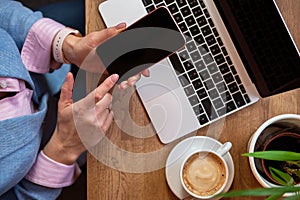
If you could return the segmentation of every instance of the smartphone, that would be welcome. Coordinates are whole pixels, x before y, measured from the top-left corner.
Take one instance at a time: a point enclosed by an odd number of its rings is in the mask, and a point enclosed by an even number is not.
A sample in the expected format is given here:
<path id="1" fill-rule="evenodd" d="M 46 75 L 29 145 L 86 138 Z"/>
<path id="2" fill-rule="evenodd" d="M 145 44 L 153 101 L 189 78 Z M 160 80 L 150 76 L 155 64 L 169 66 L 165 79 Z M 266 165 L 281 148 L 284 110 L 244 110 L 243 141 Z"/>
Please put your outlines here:
<path id="1" fill-rule="evenodd" d="M 157 8 L 140 19 L 115 36 L 105 41 L 96 48 L 96 52 L 109 74 L 113 74 L 115 73 L 119 75 L 119 82 L 123 81 L 147 68 L 169 56 L 173 53 L 184 47 L 185 43 L 185 38 L 176 23 L 169 10 L 166 7 L 162 6 Z"/>

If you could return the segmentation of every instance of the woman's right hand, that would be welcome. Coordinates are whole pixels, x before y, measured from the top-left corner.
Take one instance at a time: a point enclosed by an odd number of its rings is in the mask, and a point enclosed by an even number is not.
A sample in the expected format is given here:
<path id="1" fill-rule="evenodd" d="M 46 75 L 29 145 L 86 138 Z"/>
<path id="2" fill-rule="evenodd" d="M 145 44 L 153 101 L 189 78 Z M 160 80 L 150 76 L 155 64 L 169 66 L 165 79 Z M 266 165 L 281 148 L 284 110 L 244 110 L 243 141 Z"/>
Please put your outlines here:
<path id="1" fill-rule="evenodd" d="M 92 92 L 78 102 L 73 103 L 72 98 L 72 93 L 74 82 L 73 74 L 69 73 L 68 74 L 62 87 L 60 99 L 58 105 L 58 119 L 56 128 L 50 140 L 45 147 L 43 151 L 47 156 L 56 161 L 68 165 L 72 165 L 86 149 L 85 144 L 90 143 L 87 145 L 96 145 L 104 135 L 113 121 L 112 100 L 112 96 L 109 92 L 114 86 L 118 80 L 119 76 L 115 74 L 110 76 Z M 80 130 L 80 136 L 77 134 Z"/>

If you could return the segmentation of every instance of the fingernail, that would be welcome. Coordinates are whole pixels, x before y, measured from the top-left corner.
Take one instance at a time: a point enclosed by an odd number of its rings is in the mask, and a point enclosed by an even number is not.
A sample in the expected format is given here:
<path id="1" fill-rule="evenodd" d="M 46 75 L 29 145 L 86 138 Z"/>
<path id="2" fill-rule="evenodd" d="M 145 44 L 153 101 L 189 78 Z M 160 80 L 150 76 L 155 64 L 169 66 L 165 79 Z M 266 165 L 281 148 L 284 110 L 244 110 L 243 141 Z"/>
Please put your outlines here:
<path id="1" fill-rule="evenodd" d="M 122 22 L 124 23 L 121 23 L 114 27 L 118 30 L 120 30 L 126 28 L 126 23 Z"/>
<path id="2" fill-rule="evenodd" d="M 124 81 L 120 83 L 120 85 L 121 89 L 125 89 L 129 86 L 128 85 L 127 81 Z"/>
<path id="3" fill-rule="evenodd" d="M 114 82 L 117 82 L 119 78 L 119 75 L 118 74 L 114 74 L 111 76 L 111 80 Z"/>
<path id="4" fill-rule="evenodd" d="M 130 87 L 131 86 L 134 86 L 136 84 L 137 80 L 133 80 L 129 82 Z"/>

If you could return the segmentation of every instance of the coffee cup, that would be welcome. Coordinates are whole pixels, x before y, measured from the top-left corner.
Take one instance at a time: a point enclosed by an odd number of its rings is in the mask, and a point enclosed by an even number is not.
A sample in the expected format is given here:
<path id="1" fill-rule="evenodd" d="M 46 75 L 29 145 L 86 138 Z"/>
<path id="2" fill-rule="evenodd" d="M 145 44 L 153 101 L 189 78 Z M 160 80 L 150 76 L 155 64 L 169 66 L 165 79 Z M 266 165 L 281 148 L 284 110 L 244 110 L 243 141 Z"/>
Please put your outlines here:
<path id="1" fill-rule="evenodd" d="M 225 187 L 228 183 L 229 172 L 227 163 L 223 157 L 231 148 L 232 144 L 229 142 L 225 142 L 216 152 L 211 149 L 199 149 L 190 153 L 184 160 L 181 165 L 180 172 L 180 178 L 181 184 L 187 193 L 194 197 L 198 199 L 209 199 L 219 194 L 223 191 Z"/>

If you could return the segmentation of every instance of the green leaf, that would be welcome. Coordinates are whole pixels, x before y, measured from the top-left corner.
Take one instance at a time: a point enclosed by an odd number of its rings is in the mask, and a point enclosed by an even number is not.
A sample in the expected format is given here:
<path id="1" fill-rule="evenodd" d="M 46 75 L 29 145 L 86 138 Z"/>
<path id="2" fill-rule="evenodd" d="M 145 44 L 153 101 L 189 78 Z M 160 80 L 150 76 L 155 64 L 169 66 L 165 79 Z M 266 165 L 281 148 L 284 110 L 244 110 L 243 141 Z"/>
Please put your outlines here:
<path id="1" fill-rule="evenodd" d="M 287 173 L 281 171 L 272 167 L 269 167 L 269 172 L 270 170 L 271 175 L 278 183 L 282 185 L 286 185 L 290 186 L 294 184 L 294 179 Z"/>
<path id="2" fill-rule="evenodd" d="M 232 191 L 231 191 L 217 195 L 217 196 L 222 197 L 232 197 L 249 196 L 273 196 L 278 195 L 282 196 L 285 193 L 294 192 L 298 192 L 300 191 L 300 187 L 284 186 L 280 186 L 282 187 L 266 188 L 259 188 L 246 190 Z"/>
<path id="3" fill-rule="evenodd" d="M 268 200 L 276 200 L 283 196 L 284 192 L 283 194 L 277 195 L 272 195 L 265 199 Z"/>
<path id="4" fill-rule="evenodd" d="M 291 161 L 300 160 L 300 153 L 293 152 L 289 151 L 283 151 L 272 150 L 268 151 L 261 151 L 250 153 L 246 153 L 241 155 L 246 156 L 258 158 L 269 160 L 282 161 Z"/>
<path id="5" fill-rule="evenodd" d="M 298 167 L 299 169 L 300 167 L 300 161 L 285 161 L 290 165 L 294 165 Z"/>

